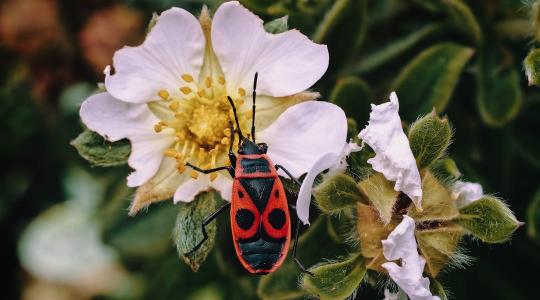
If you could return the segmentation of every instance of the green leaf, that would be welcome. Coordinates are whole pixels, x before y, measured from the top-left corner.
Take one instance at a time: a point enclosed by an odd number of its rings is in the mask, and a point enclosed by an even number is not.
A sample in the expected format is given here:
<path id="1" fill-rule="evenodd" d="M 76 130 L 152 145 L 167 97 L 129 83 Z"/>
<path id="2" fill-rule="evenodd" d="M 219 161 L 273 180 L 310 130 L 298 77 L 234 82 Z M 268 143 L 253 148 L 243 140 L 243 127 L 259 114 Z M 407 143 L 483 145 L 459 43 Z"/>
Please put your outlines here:
<path id="1" fill-rule="evenodd" d="M 507 241 L 515 230 L 522 224 L 516 220 L 512 211 L 500 200 L 491 196 L 483 196 L 482 198 L 460 208 L 460 216 L 457 222 L 476 237 L 485 242 L 490 243 L 501 243 Z"/>
<path id="2" fill-rule="evenodd" d="M 59 97 L 59 107 L 63 114 L 67 115 L 74 114 L 78 113 L 80 106 L 85 99 L 93 93 L 96 89 L 96 85 L 93 85 L 87 82 L 79 82 L 72 84 L 63 90 Z"/>
<path id="3" fill-rule="evenodd" d="M 442 43 L 433 46 L 423 51 L 404 68 L 392 85 L 392 89 L 396 91 L 400 101 L 401 111 L 406 120 L 413 120 L 419 115 L 428 113 L 434 108 L 439 112 L 444 111 L 451 97 L 460 75 L 465 65 L 473 54 L 473 49 L 453 43 Z"/>
<path id="4" fill-rule="evenodd" d="M 276 34 L 284 32 L 288 30 L 288 16 L 283 16 L 283 17 L 275 19 L 264 24 L 264 27 L 267 32 L 271 33 Z"/>
<path id="5" fill-rule="evenodd" d="M 349 297 L 358 287 L 362 281 L 366 273 L 366 269 L 363 257 L 357 254 L 343 261 L 325 263 L 310 269 L 315 276 L 304 275 L 302 282 L 303 288 L 313 295 L 318 296 L 321 300 L 332 299 L 340 300 Z"/>
<path id="6" fill-rule="evenodd" d="M 170 249 L 171 241 L 171 234 L 174 224 L 175 210 L 171 202 L 163 205 L 155 207 L 146 214 L 135 217 L 128 217 L 124 207 L 123 212 L 125 217 L 114 224 L 105 232 L 104 238 L 106 243 L 115 247 L 123 256 L 130 257 L 158 257 L 162 255 Z"/>
<path id="7" fill-rule="evenodd" d="M 342 174 L 337 174 L 326 179 L 314 189 L 313 194 L 319 208 L 326 213 L 337 213 L 349 207 L 356 205 L 356 203 L 361 202 L 367 204 L 369 203 L 358 187 L 355 181 L 349 176 Z"/>
<path id="8" fill-rule="evenodd" d="M 528 81 L 528 85 L 533 85 L 540 86 L 540 49 L 532 49 L 529 53 L 525 59 L 523 65 Z"/>
<path id="9" fill-rule="evenodd" d="M 448 297 L 446 292 L 442 284 L 437 280 L 433 278 L 430 278 L 430 290 L 433 295 L 437 296 L 442 300 L 448 300 Z"/>
<path id="10" fill-rule="evenodd" d="M 446 4 L 446 12 L 449 16 L 453 23 L 464 35 L 468 37 L 473 44 L 478 45 L 482 42 L 482 32 L 481 28 L 472 11 L 463 1 L 459 0 L 438 0 Z"/>
<path id="11" fill-rule="evenodd" d="M 314 42 L 319 43 L 324 42 L 329 34 L 332 30 L 345 14 L 347 10 L 348 5 L 350 4 L 351 0 L 336 0 L 333 5 L 327 12 L 324 17 L 322 21 L 317 28 L 312 38 Z"/>
<path id="12" fill-rule="evenodd" d="M 354 119 L 350 118 L 347 118 L 347 139 L 356 141 L 358 139 L 357 136 L 359 132 L 357 123 Z"/>
<path id="13" fill-rule="evenodd" d="M 100 135 L 92 131 L 86 129 L 75 139 L 70 144 L 75 147 L 80 155 L 92 164 L 96 166 L 108 167 L 126 164 L 131 151 L 131 146 L 128 140 L 122 140 L 112 143 L 106 140 Z"/>
<path id="14" fill-rule="evenodd" d="M 540 243 L 540 188 L 535 194 L 532 200 L 529 204 L 527 211 L 527 225 L 528 235 L 534 240 L 538 243 Z"/>
<path id="15" fill-rule="evenodd" d="M 408 51 L 420 42 L 445 30 L 445 26 L 442 24 L 429 24 L 403 37 L 397 39 L 380 49 L 378 49 L 361 58 L 360 63 L 349 70 L 350 73 L 361 74 L 369 72 L 389 62 Z"/>
<path id="16" fill-rule="evenodd" d="M 452 130 L 447 118 L 439 118 L 434 109 L 431 113 L 421 118 L 412 124 L 408 133 L 408 137 L 412 151 L 416 159 L 419 170 L 429 166 L 444 155 L 451 142 L 452 136 Z"/>
<path id="17" fill-rule="evenodd" d="M 339 106 L 346 112 L 347 116 L 352 117 L 359 124 L 366 124 L 372 107 L 370 106 L 372 97 L 370 88 L 366 82 L 354 76 L 350 76 L 338 80 L 330 95 L 330 101 Z"/>
<path id="18" fill-rule="evenodd" d="M 481 116 L 484 122 L 490 126 L 499 127 L 503 126 L 516 117 L 520 110 L 522 105 L 522 94 L 520 86 L 519 74 L 513 64 L 510 55 L 506 50 L 493 46 L 485 46 L 480 54 L 479 61 L 479 69 L 477 73 L 477 105 Z"/>
<path id="19" fill-rule="evenodd" d="M 216 230 L 216 221 L 210 223 L 206 226 L 206 230 L 208 238 L 197 250 L 190 254 L 186 254 L 194 249 L 203 239 L 203 233 L 201 227 L 203 220 L 214 212 L 223 201 L 216 191 L 202 193 L 197 196 L 195 200 L 189 203 L 180 203 L 174 230 L 174 238 L 178 254 L 193 271 L 197 272 L 201 265 L 205 260 L 209 253 L 213 248 L 215 242 Z"/>

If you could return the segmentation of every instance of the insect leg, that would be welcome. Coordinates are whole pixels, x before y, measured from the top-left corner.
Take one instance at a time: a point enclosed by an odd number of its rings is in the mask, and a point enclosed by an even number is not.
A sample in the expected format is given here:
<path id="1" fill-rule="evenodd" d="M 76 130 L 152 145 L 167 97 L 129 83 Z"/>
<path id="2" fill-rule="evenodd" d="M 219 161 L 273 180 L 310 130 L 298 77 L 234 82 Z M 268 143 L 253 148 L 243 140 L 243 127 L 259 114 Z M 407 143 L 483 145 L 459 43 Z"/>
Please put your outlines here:
<path id="1" fill-rule="evenodd" d="M 307 274 L 313 277 L 315 277 L 315 275 L 311 272 L 305 268 L 298 258 L 297 255 L 298 238 L 301 225 L 301 222 L 298 218 L 297 223 L 295 235 L 293 246 L 293 260 L 294 260 L 301 271 L 302 272 Z"/>
<path id="2" fill-rule="evenodd" d="M 289 178 L 299 185 L 301 185 L 301 182 L 297 179 L 285 168 L 281 165 L 275 165 L 276 170 L 282 169 L 288 176 Z"/>
<path id="3" fill-rule="evenodd" d="M 231 175 L 234 178 L 235 171 L 233 167 L 231 166 L 224 166 L 211 169 L 202 169 L 196 166 L 195 166 L 188 162 L 186 162 L 186 165 L 192 168 L 197 171 L 205 174 L 209 174 L 215 172 L 223 170 L 228 170 Z"/>
<path id="4" fill-rule="evenodd" d="M 230 207 L 231 203 L 229 201 L 228 203 L 224 205 L 218 209 L 213 213 L 205 218 L 202 223 L 201 226 L 203 234 L 203 238 L 193 249 L 186 253 L 185 254 L 185 255 L 189 255 L 191 254 L 200 248 L 204 242 L 208 239 L 208 236 L 206 230 L 206 225 L 207 225 L 213 221 L 213 220 L 227 209 Z"/>

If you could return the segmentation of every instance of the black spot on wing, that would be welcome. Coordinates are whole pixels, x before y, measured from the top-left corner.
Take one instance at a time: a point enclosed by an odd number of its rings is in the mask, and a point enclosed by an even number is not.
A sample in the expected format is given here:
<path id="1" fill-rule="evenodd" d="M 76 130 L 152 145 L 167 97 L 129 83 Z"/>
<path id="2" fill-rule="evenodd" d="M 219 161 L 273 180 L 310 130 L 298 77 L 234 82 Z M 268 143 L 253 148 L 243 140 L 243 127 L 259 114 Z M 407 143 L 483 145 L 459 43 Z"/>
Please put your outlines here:
<path id="1" fill-rule="evenodd" d="M 282 228 L 285 224 L 286 220 L 285 212 L 281 209 L 273 209 L 268 216 L 268 220 L 272 227 L 278 230 Z"/>
<path id="2" fill-rule="evenodd" d="M 246 230 L 250 229 L 252 226 L 254 222 L 255 218 L 254 214 L 250 211 L 246 209 L 240 209 L 236 212 L 235 219 L 237 224 L 241 229 Z"/>

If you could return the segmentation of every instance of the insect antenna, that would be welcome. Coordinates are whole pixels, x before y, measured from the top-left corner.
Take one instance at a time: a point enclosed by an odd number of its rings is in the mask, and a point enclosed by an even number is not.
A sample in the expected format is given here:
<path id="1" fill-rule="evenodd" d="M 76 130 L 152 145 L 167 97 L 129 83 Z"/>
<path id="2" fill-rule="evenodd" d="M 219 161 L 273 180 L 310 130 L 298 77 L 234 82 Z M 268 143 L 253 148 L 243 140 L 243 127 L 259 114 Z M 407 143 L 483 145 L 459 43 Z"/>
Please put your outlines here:
<path id="1" fill-rule="evenodd" d="M 240 127 L 238 118 L 236 108 L 232 99 L 230 96 L 227 96 L 229 102 L 231 106 L 233 111 L 236 124 L 239 137 L 238 145 L 240 146 L 241 143 L 244 138 Z M 234 135 L 234 132 L 233 133 Z"/>
<path id="2" fill-rule="evenodd" d="M 253 142 L 256 143 L 255 138 L 255 120 L 256 100 L 256 91 L 258 75 L 258 72 L 256 72 L 254 78 L 253 88 L 252 97 L 253 102 L 252 105 L 252 121 L 251 134 Z"/>

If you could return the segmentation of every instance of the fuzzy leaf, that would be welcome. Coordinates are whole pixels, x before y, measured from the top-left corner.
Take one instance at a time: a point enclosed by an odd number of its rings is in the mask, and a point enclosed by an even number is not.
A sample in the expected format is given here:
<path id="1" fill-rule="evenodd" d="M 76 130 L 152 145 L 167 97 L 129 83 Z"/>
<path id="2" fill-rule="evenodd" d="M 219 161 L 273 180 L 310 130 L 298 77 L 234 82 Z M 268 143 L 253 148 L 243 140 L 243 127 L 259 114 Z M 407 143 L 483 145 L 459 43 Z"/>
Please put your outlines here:
<path id="1" fill-rule="evenodd" d="M 320 43 L 324 41 L 332 30 L 336 25 L 343 17 L 347 10 L 348 5 L 350 4 L 351 0 L 336 0 L 333 5 L 327 12 L 324 17 L 322 21 L 317 28 L 312 38 L 316 43 Z"/>
<path id="2" fill-rule="evenodd" d="M 354 140 L 354 142 L 357 138 L 358 132 L 359 132 L 357 123 L 354 119 L 350 118 L 347 118 L 347 139 L 350 140 Z"/>
<path id="3" fill-rule="evenodd" d="M 522 95 L 520 86 L 518 73 L 511 61 L 504 63 L 507 60 L 511 60 L 506 51 L 495 46 L 485 46 L 480 55 L 479 62 L 479 70 L 477 73 L 477 105 L 483 120 L 488 125 L 496 127 L 501 127 L 516 117 L 521 108 L 522 102 Z"/>
<path id="4" fill-rule="evenodd" d="M 267 32 L 271 33 L 276 34 L 284 32 L 288 30 L 288 16 L 283 16 L 283 17 L 275 19 L 264 24 L 264 27 Z"/>
<path id="5" fill-rule="evenodd" d="M 538 243 L 540 243 L 540 188 L 534 196 L 528 207 L 527 212 L 527 223 L 528 235 Z"/>
<path id="6" fill-rule="evenodd" d="M 432 278 L 430 278 L 430 290 L 433 295 L 437 296 L 442 300 L 448 300 L 448 297 L 444 288 L 441 283 L 437 280 Z"/>
<path id="7" fill-rule="evenodd" d="M 171 203 L 151 209 L 147 214 L 135 217 L 127 217 L 124 210 L 124 218 L 109 228 L 105 234 L 104 239 L 106 243 L 113 246 L 121 252 L 125 257 L 158 257 L 165 254 L 170 248 L 172 227 L 174 225 L 175 211 Z"/>
<path id="8" fill-rule="evenodd" d="M 444 155 L 451 142 L 452 136 L 452 130 L 447 118 L 439 118 L 434 110 L 431 113 L 423 117 L 412 124 L 409 130 L 408 137 L 412 151 L 416 159 L 418 167 L 420 170 L 431 165 L 434 162 Z"/>
<path id="9" fill-rule="evenodd" d="M 366 82 L 356 77 L 350 76 L 338 80 L 334 88 L 331 93 L 330 98 L 331 102 L 341 107 L 346 112 L 348 116 L 353 118 L 359 124 L 366 124 L 371 110 L 370 104 L 372 100 L 371 91 Z"/>
<path id="10" fill-rule="evenodd" d="M 318 296 L 321 300 L 330 299 L 340 300 L 348 297 L 356 290 L 362 281 L 366 273 L 366 270 L 363 257 L 358 254 L 343 261 L 326 263 L 310 269 L 310 271 L 314 273 L 315 276 L 304 275 L 302 283 L 303 288 L 309 292 L 310 294 Z"/>
<path id="11" fill-rule="evenodd" d="M 456 251 L 460 240 L 463 234 L 463 229 L 456 225 L 450 225 L 442 227 L 422 229 L 415 232 L 417 243 L 422 255 L 426 260 L 429 273 L 432 277 L 436 277 L 439 273 L 446 265 L 449 262 Z"/>
<path id="12" fill-rule="evenodd" d="M 480 26 L 473 13 L 469 7 L 463 1 L 459 0 L 438 0 L 445 4 L 446 13 L 448 14 L 453 23 L 464 35 L 468 37 L 473 44 L 478 45 L 482 42 L 482 31 Z"/>
<path id="13" fill-rule="evenodd" d="M 528 85 L 533 85 L 540 86 L 540 49 L 532 49 L 529 53 L 525 59 L 523 65 L 528 81 Z"/>
<path id="14" fill-rule="evenodd" d="M 500 200 L 491 196 L 483 196 L 483 197 L 463 207 L 459 210 L 461 214 L 457 222 L 475 236 L 481 240 L 488 243 L 501 243 L 507 241 L 515 230 L 519 227 L 521 223 L 517 221 L 512 211 Z"/>
<path id="15" fill-rule="evenodd" d="M 424 50 L 405 67 L 394 82 L 392 89 L 397 91 L 400 99 L 400 110 L 407 120 L 412 120 L 421 114 L 426 114 L 434 108 L 439 112 L 444 111 L 451 97 L 460 75 L 465 65 L 471 57 L 473 53 L 472 49 L 453 43 L 441 43 Z"/>
<path id="16" fill-rule="evenodd" d="M 386 179 L 381 173 L 376 173 L 362 181 L 358 184 L 363 194 L 366 195 L 369 200 L 379 213 L 380 218 L 384 224 L 388 224 L 392 217 L 393 209 L 399 194 L 400 193 L 394 190 L 394 184 Z"/>
<path id="17" fill-rule="evenodd" d="M 355 181 L 349 176 L 342 174 L 337 174 L 326 179 L 314 189 L 313 194 L 317 202 L 319 208 L 326 213 L 337 213 L 348 207 L 354 206 L 357 202 L 368 203 L 368 201 L 359 189 Z"/>
<path id="18" fill-rule="evenodd" d="M 361 74 L 366 73 L 376 69 L 379 67 L 384 65 L 408 51 L 420 42 L 422 41 L 443 31 L 445 26 L 441 24 L 428 24 L 420 29 L 393 41 L 381 49 L 376 50 L 362 58 L 360 62 L 354 67 L 349 70 L 350 73 Z"/>
<path id="19" fill-rule="evenodd" d="M 455 205 L 455 201 L 451 196 L 449 192 L 433 174 L 425 170 L 422 175 L 423 202 L 422 203 L 423 211 L 418 211 L 415 209 L 410 208 L 407 214 L 417 222 L 432 221 L 449 221 L 458 217 L 459 213 Z"/>
<path id="20" fill-rule="evenodd" d="M 131 151 L 131 146 L 128 140 L 123 140 L 112 143 L 106 140 L 100 135 L 92 131 L 86 129 L 75 139 L 70 144 L 75 147 L 80 155 L 91 163 L 96 166 L 108 167 L 126 164 Z"/>
<path id="21" fill-rule="evenodd" d="M 458 179 L 462 175 L 453 159 L 446 156 L 445 158 L 437 160 L 431 167 L 431 171 L 440 181 L 445 182 L 454 181 Z"/>
<path id="22" fill-rule="evenodd" d="M 209 253 L 213 248 L 215 242 L 216 230 L 216 220 L 206 226 L 206 230 L 208 238 L 197 250 L 192 253 L 188 254 L 203 238 L 203 234 L 201 227 L 203 219 L 213 213 L 223 201 L 216 191 L 200 193 L 192 203 L 182 203 L 178 204 L 179 208 L 174 233 L 174 239 L 179 256 L 188 264 L 195 273 L 204 261 Z"/>

